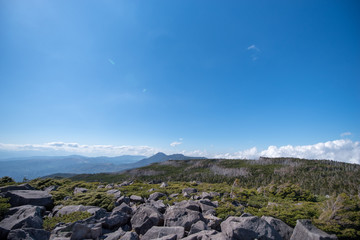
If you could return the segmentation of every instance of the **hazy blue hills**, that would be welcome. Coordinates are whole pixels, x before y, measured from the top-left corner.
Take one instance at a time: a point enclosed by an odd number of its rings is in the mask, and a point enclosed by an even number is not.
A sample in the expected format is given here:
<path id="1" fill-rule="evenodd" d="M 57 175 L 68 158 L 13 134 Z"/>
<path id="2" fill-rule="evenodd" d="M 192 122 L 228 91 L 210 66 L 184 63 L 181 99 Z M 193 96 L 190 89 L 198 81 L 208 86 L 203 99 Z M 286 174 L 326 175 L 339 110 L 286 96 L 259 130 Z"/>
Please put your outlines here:
<path id="1" fill-rule="evenodd" d="M 169 160 L 184 160 L 193 159 L 194 157 L 185 156 L 181 154 L 167 155 L 163 153 L 158 153 L 148 158 L 144 156 L 126 155 L 114 157 L 87 157 L 78 155 L 64 156 L 48 156 L 24 157 L 4 159 L 0 160 L 0 177 L 5 176 L 9 176 L 17 181 L 21 181 L 25 177 L 29 179 L 50 175 L 69 174 L 95 173 L 118 172 L 123 170 L 145 166 L 152 163 L 161 162 Z"/>

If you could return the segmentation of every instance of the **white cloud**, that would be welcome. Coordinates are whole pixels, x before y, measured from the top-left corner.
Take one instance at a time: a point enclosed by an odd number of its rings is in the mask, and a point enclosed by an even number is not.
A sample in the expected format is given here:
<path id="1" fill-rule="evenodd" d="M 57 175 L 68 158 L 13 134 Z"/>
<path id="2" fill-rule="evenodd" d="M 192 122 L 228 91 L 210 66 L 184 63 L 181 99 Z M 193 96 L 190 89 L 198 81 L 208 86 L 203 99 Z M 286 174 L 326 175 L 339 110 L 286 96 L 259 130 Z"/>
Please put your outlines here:
<path id="1" fill-rule="evenodd" d="M 121 146 L 107 145 L 83 145 L 76 143 L 54 142 L 49 143 L 39 144 L 6 144 L 0 143 L 0 150 L 7 151 L 29 151 L 40 154 L 43 152 L 52 153 L 77 154 L 88 156 L 99 156 L 103 155 L 108 156 L 131 155 L 141 155 L 150 156 L 159 151 L 154 148 L 147 146 L 133 146 L 125 145 Z"/>
<path id="2" fill-rule="evenodd" d="M 260 52 L 260 49 L 253 44 L 254 45 L 250 45 L 247 49 L 248 50 L 254 50 L 258 52 Z"/>
<path id="3" fill-rule="evenodd" d="M 175 147 L 178 145 L 182 144 L 182 142 L 179 142 L 175 141 L 171 143 L 170 142 L 170 146 Z"/>
<path id="4" fill-rule="evenodd" d="M 267 149 L 259 150 L 255 147 L 245 150 L 232 153 L 214 154 L 209 153 L 205 150 L 184 151 L 180 152 L 188 156 L 193 156 L 213 158 L 244 159 L 256 159 L 261 156 L 268 157 L 291 157 L 311 159 L 327 159 L 351 163 L 355 163 L 360 164 L 360 142 L 347 139 L 341 139 L 332 141 L 318 143 L 311 145 L 294 146 L 290 145 L 277 147 L 278 146 L 269 146 Z M 34 156 L 45 155 L 64 155 L 77 154 L 87 156 L 108 156 L 131 155 L 141 155 L 150 156 L 162 150 L 147 146 L 134 146 L 124 145 L 120 146 L 112 145 L 82 145 L 78 143 L 51 142 L 42 144 L 6 144 L 0 143 L 0 151 L 25 152 L 31 152 Z M 183 143 L 179 141 L 175 141 L 169 145 L 175 147 Z"/>
<path id="5" fill-rule="evenodd" d="M 323 142 L 312 145 L 294 146 L 290 145 L 278 147 L 276 146 L 270 146 L 266 149 L 261 151 L 257 150 L 255 147 L 250 149 L 233 153 L 219 154 L 213 157 L 220 158 L 238 158 L 255 159 L 261 156 L 268 157 L 291 157 L 311 159 L 326 159 L 339 161 L 351 163 L 355 163 L 360 164 L 360 142 L 354 142 L 348 139 L 341 139 L 338 140 Z"/>
<path id="6" fill-rule="evenodd" d="M 251 56 L 250 56 L 252 60 L 252 61 L 256 61 L 259 57 L 260 53 L 261 55 L 261 50 L 253 44 L 254 45 L 249 45 L 251 46 L 247 47 L 247 50 L 251 52 Z"/>
<path id="7" fill-rule="evenodd" d="M 343 133 L 339 136 L 343 137 L 352 135 L 352 133 L 350 132 L 345 132 Z"/>

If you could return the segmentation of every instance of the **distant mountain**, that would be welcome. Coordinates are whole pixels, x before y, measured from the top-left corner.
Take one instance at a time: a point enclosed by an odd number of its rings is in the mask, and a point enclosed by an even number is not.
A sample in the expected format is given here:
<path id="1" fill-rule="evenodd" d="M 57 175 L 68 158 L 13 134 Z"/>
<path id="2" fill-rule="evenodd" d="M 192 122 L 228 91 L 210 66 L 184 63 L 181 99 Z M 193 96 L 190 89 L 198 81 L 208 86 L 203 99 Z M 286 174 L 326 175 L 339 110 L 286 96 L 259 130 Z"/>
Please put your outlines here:
<path id="1" fill-rule="evenodd" d="M 89 173 L 87 174 L 117 172 L 129 169 L 146 166 L 152 163 L 170 160 L 204 159 L 205 158 L 194 157 L 190 157 L 179 154 L 167 155 L 163 153 L 158 153 L 153 156 L 146 158 L 143 156 L 126 155 L 114 157 L 87 157 L 78 155 L 64 156 L 47 156 L 25 157 L 5 159 L 0 161 L 0 177 L 5 176 L 9 176 L 18 181 L 22 181 L 24 177 L 31 179 L 55 174 L 57 176 L 69 176 L 65 174 L 78 174 Z"/>
<path id="2" fill-rule="evenodd" d="M 2 159 L 0 162 L 0 177 L 5 176 L 9 176 L 17 181 L 21 181 L 25 177 L 31 179 L 56 173 L 72 173 L 76 174 L 83 173 L 91 173 L 108 172 L 119 171 L 129 168 L 127 166 L 139 160 L 144 159 L 145 156 L 136 156 L 126 155 L 114 157 L 88 157 L 76 155 L 72 155 L 70 156 L 47 156 L 25 157 Z"/>
<path id="3" fill-rule="evenodd" d="M 158 153 L 148 158 L 143 159 L 135 163 L 134 162 L 134 167 L 146 166 L 152 163 L 168 161 L 169 160 L 181 160 L 200 159 L 207 159 L 203 157 L 194 157 L 186 156 L 182 154 L 177 154 L 167 155 L 161 152 Z"/>

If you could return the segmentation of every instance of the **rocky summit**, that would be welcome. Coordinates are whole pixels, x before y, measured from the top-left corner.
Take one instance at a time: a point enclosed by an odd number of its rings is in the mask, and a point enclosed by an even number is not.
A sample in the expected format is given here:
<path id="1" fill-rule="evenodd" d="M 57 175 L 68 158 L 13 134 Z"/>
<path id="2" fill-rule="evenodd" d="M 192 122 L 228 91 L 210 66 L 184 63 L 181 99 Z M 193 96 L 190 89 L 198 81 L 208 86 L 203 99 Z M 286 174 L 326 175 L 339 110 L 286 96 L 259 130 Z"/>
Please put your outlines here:
<path id="1" fill-rule="evenodd" d="M 27 240 L 31 239 L 40 240 L 80 240 L 84 239 L 127 240 L 176 240 L 180 239 L 193 240 L 253 240 L 257 239 L 266 240 L 294 240 L 317 239 L 332 240 L 338 238 L 334 235 L 330 235 L 315 227 L 310 220 L 299 219 L 294 229 L 279 219 L 268 216 L 260 217 L 245 213 L 240 216 L 229 216 L 224 220 L 214 215 L 219 205 L 218 201 L 212 201 L 212 196 L 220 196 L 218 192 L 199 192 L 194 188 L 186 188 L 182 190 L 183 195 L 176 194 L 171 196 L 164 193 L 156 192 L 151 193 L 148 198 L 136 195 L 124 196 L 119 190 L 106 193 L 113 196 L 113 204 L 117 206 L 110 211 L 96 206 L 72 205 L 54 205 L 51 193 L 51 189 L 47 191 L 36 190 L 28 186 L 8 186 L 1 189 L 1 196 L 9 199 L 11 206 L 0 223 L 0 238 L 12 240 Z M 79 220 L 60 221 L 51 227 L 44 227 L 45 221 L 50 222 L 60 217 L 72 216 L 79 213 L 83 217 Z M 76 188 L 75 194 L 80 194 L 88 190 Z M 175 200 L 170 204 L 165 204 L 163 199 L 171 199 Z M 183 200 L 176 201 L 177 196 L 188 198 Z"/>

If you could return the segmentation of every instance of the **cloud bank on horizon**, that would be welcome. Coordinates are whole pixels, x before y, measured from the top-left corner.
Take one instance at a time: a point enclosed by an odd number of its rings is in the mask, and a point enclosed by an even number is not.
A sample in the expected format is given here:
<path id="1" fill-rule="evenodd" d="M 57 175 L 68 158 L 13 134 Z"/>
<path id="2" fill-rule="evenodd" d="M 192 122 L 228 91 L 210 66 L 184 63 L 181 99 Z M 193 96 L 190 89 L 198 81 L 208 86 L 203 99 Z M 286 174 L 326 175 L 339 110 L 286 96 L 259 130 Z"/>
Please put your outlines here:
<path id="1" fill-rule="evenodd" d="M 244 159 L 256 159 L 261 156 L 266 157 L 290 157 L 310 159 L 325 159 L 351 163 L 355 163 L 360 164 L 360 142 L 347 139 L 341 139 L 337 140 L 322 142 L 311 145 L 294 146 L 290 145 L 277 147 L 278 146 L 270 146 L 264 150 L 259 150 L 255 147 L 241 151 L 232 153 L 210 154 L 205 151 L 196 150 L 194 151 L 182 151 L 183 154 L 194 156 L 204 156 L 210 158 Z M 87 156 L 100 156 L 141 155 L 150 156 L 163 150 L 148 146 L 130 146 L 126 145 L 122 146 L 106 145 L 82 145 L 78 143 L 50 142 L 51 143 L 37 144 L 6 144 L 0 143 L 0 151 L 11 151 L 15 152 L 30 151 L 34 153 L 51 152 L 55 153 L 80 154 Z"/>

